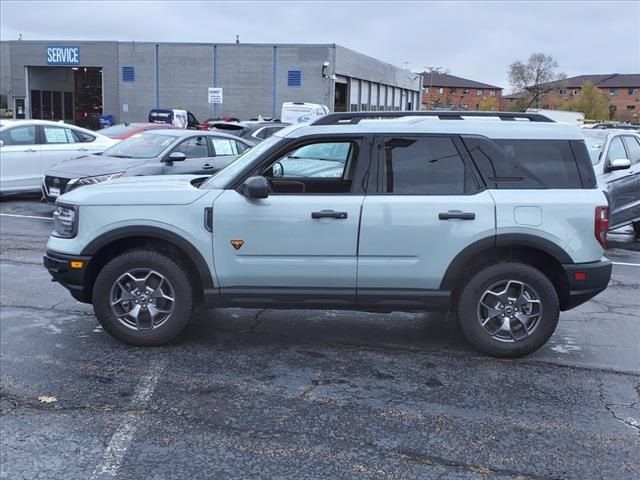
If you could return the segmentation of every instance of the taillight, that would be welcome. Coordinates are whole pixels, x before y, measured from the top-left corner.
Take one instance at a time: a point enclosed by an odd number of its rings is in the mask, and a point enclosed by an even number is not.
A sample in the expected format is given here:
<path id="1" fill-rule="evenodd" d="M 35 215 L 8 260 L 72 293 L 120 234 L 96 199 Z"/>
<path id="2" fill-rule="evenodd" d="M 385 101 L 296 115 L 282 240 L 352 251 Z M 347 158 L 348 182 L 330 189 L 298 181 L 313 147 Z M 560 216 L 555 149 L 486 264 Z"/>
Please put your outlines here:
<path id="1" fill-rule="evenodd" d="M 608 229 L 609 221 L 609 206 L 598 206 L 595 210 L 595 214 L 594 231 L 596 239 L 600 243 L 603 248 L 606 248 L 606 237 Z"/>

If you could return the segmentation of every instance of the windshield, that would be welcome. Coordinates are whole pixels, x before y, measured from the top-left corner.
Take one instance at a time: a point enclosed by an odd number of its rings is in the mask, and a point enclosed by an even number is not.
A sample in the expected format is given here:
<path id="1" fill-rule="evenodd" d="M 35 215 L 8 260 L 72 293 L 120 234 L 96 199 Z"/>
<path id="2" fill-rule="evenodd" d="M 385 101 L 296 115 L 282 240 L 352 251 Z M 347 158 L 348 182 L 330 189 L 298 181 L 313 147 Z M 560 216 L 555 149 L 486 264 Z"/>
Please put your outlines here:
<path id="1" fill-rule="evenodd" d="M 585 132 L 585 141 L 591 160 L 592 164 L 595 165 L 599 163 L 599 160 L 607 138 L 607 133 L 603 132 Z"/>
<path id="2" fill-rule="evenodd" d="M 176 140 L 177 136 L 165 134 L 161 134 L 148 132 L 134 135 L 116 144 L 110 148 L 104 151 L 103 155 L 112 157 L 123 158 L 148 159 L 157 157 L 170 145 Z"/>
<path id="3" fill-rule="evenodd" d="M 233 162 L 221 170 L 200 186 L 208 189 L 224 189 L 230 181 L 247 167 L 264 152 L 281 140 L 282 138 L 274 135 L 263 141 L 241 155 Z"/>

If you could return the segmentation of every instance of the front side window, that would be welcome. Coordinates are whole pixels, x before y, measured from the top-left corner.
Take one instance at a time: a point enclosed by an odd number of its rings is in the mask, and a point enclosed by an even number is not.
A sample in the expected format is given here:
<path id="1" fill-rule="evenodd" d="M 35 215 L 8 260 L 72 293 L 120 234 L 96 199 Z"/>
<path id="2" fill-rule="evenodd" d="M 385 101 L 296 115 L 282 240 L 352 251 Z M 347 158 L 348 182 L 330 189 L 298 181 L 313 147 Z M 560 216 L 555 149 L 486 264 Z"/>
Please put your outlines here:
<path id="1" fill-rule="evenodd" d="M 32 145 L 36 144 L 36 127 L 32 125 L 30 126 L 21 126 L 7 129 L 1 132 L 0 133 L 0 140 L 2 140 L 4 146 L 17 145 Z"/>
<path id="2" fill-rule="evenodd" d="M 636 137 L 624 135 L 623 138 L 624 143 L 629 154 L 629 158 L 632 163 L 640 163 L 640 140 Z"/>
<path id="3" fill-rule="evenodd" d="M 43 126 L 44 138 L 46 144 L 59 144 L 76 143 L 76 140 L 72 131 L 68 128 L 57 127 Z"/>
<path id="4" fill-rule="evenodd" d="M 350 142 L 329 142 L 325 143 L 317 143 L 303 146 L 289 153 L 276 162 L 273 167 L 273 178 L 339 178 L 343 176 L 347 162 L 351 154 L 353 147 Z"/>
<path id="5" fill-rule="evenodd" d="M 209 151 L 206 139 L 204 136 L 195 136 L 197 137 L 192 137 L 185 140 L 176 146 L 173 150 L 175 152 L 179 152 L 185 154 L 187 159 L 204 158 L 209 157 Z"/>
<path id="6" fill-rule="evenodd" d="M 627 154 L 624 148 L 621 137 L 616 137 L 611 140 L 608 151 L 607 156 L 607 160 L 609 163 L 617 159 L 627 159 Z"/>
<path id="7" fill-rule="evenodd" d="M 388 193 L 411 195 L 449 195 L 464 194 L 470 179 L 464 163 L 451 138 L 447 137 L 394 137 L 385 140 L 384 145 L 382 162 L 384 166 L 383 185 L 383 192 Z"/>

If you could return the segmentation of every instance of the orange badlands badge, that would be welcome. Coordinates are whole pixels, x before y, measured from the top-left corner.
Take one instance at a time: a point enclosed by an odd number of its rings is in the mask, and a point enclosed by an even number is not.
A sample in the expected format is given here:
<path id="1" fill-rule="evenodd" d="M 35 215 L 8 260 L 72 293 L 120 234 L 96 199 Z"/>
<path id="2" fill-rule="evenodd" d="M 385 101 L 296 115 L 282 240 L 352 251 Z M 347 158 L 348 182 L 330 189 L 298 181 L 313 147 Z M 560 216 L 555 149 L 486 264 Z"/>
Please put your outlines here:
<path id="1" fill-rule="evenodd" d="M 235 250 L 239 250 L 244 244 L 244 241 L 242 240 L 231 240 L 230 242 L 233 247 Z"/>

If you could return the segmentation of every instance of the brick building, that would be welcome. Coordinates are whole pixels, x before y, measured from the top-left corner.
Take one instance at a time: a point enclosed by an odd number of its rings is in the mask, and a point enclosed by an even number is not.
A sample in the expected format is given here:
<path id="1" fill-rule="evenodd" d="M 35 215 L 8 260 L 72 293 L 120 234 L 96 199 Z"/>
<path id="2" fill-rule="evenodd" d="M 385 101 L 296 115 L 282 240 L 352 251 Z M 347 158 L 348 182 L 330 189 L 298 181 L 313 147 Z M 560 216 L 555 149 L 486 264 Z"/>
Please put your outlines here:
<path id="1" fill-rule="evenodd" d="M 500 87 L 451 75 L 432 72 L 422 72 L 422 76 L 424 88 L 422 98 L 422 109 L 431 110 L 441 108 L 449 108 L 459 110 L 500 110 L 503 89 Z"/>
<path id="2" fill-rule="evenodd" d="M 640 105 L 640 74 L 598 74 L 596 75 L 581 75 L 564 79 L 560 81 L 548 84 L 549 92 L 542 95 L 538 102 L 539 108 L 552 109 L 558 109 L 565 102 L 570 100 L 580 93 L 583 82 L 591 82 L 603 92 L 609 101 L 612 119 L 639 123 Z M 503 96 L 503 104 L 506 110 L 512 110 L 519 101 L 530 101 L 531 97 L 526 91 Z"/>

